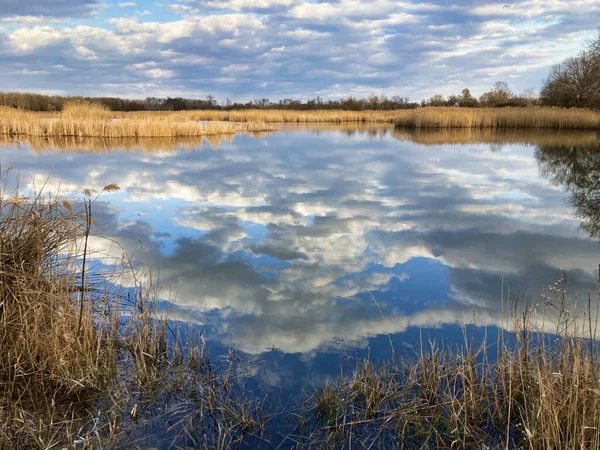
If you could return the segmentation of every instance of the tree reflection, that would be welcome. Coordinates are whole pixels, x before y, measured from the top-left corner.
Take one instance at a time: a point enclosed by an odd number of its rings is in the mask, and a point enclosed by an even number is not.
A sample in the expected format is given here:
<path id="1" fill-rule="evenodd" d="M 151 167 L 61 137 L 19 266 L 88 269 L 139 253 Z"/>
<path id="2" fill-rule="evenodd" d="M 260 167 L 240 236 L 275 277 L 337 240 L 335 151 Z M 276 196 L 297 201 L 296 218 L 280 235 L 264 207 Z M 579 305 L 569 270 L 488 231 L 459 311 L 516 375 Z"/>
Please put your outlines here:
<path id="1" fill-rule="evenodd" d="M 567 191 L 571 193 L 570 204 L 576 208 L 578 215 L 582 222 L 581 227 L 593 237 L 600 237 L 600 140 L 597 144 L 584 146 L 539 146 L 536 152 L 536 156 L 542 176 L 549 179 L 554 185 L 561 186 Z"/>

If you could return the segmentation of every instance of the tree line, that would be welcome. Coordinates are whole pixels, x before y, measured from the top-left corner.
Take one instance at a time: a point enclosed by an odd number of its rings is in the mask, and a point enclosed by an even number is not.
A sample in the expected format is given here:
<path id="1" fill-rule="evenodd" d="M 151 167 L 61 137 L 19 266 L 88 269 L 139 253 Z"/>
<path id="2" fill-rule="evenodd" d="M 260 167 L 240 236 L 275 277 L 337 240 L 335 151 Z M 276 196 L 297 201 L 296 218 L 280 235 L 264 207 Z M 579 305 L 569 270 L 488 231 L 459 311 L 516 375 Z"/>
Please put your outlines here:
<path id="1" fill-rule="evenodd" d="M 149 97 L 143 100 L 133 100 L 111 97 L 52 96 L 37 94 L 13 92 L 8 93 L 0 92 L 0 106 L 7 106 L 34 111 L 61 111 L 65 103 L 75 100 L 81 100 L 104 104 L 114 111 L 173 111 L 196 110 L 229 110 L 262 109 L 313 110 L 348 110 L 352 111 L 413 109 L 419 107 L 419 103 L 411 103 L 409 98 L 397 96 L 389 98 L 383 95 L 379 96 L 373 95 L 367 98 L 356 98 L 351 96 L 343 99 L 327 100 L 319 97 L 305 101 L 290 99 L 284 99 L 274 102 L 267 99 L 254 100 L 243 103 L 227 100 L 220 103 L 212 96 L 208 96 L 204 99 L 190 99 L 178 97 L 169 97 L 163 98 Z"/>
<path id="2" fill-rule="evenodd" d="M 163 98 L 149 97 L 143 100 L 134 100 L 111 97 L 82 97 L 50 96 L 38 94 L 13 92 L 9 93 L 0 92 L 0 106 L 7 106 L 35 111 L 61 111 L 65 103 L 72 100 L 86 100 L 104 104 L 114 111 L 173 111 L 210 109 L 215 110 L 272 109 L 305 110 L 348 110 L 352 111 L 413 109 L 421 106 L 438 107 L 516 107 L 539 106 L 575 107 L 600 109 L 600 28 L 596 37 L 588 41 L 580 53 L 552 67 L 538 97 L 532 88 L 516 95 L 505 81 L 497 81 L 491 90 L 476 98 L 467 87 L 461 93 L 447 97 L 438 94 L 418 103 L 410 101 L 409 97 L 395 96 L 391 97 L 372 95 L 366 98 L 356 98 L 351 96 L 340 99 L 324 99 L 320 97 L 304 101 L 289 98 L 273 102 L 266 98 L 246 102 L 218 101 L 210 95 L 202 99 L 175 98 L 169 97 Z"/>
<path id="3" fill-rule="evenodd" d="M 463 89 L 461 94 L 445 97 L 441 95 L 435 95 L 421 102 L 421 106 L 434 107 L 467 107 L 471 108 L 478 107 L 514 107 L 537 106 L 540 102 L 532 88 L 519 95 L 514 94 L 507 83 L 503 81 L 497 81 L 494 85 L 493 89 L 485 93 L 478 98 L 473 96 L 468 88 Z"/>

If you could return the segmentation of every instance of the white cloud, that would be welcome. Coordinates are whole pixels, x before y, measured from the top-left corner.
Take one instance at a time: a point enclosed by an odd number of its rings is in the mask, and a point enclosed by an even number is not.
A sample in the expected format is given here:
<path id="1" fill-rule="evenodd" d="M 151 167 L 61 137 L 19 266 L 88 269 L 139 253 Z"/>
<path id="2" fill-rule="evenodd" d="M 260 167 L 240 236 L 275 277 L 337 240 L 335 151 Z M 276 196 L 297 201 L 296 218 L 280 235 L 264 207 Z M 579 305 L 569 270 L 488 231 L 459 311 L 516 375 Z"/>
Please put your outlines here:
<path id="1" fill-rule="evenodd" d="M 39 16 L 23 15 L 24 16 L 0 17 L 0 22 L 11 24 L 23 25 L 46 24 L 51 24 L 63 22 L 65 19 L 54 18 L 50 17 L 43 16 Z"/>
<path id="2" fill-rule="evenodd" d="M 22 28 L 18 29 L 9 36 L 14 46 L 17 50 L 27 52 L 63 41 L 67 39 L 64 33 L 57 29 L 47 26 L 37 26 L 29 28 Z"/>
<path id="3" fill-rule="evenodd" d="M 175 72 L 171 70 L 165 69 L 155 68 L 157 69 L 151 69 L 144 71 L 145 75 L 151 78 L 171 78 L 175 76 Z"/>
<path id="4" fill-rule="evenodd" d="M 550 65 L 576 52 L 584 38 L 597 26 L 593 18 L 600 1 L 532 0 L 515 2 L 507 6 L 489 2 L 467 7 L 464 2 L 372 0 L 368 1 L 350 0 L 315 2 L 304 0 L 194 0 L 163 6 L 182 16 L 177 20 L 165 19 L 159 14 L 153 14 L 154 21 L 145 19 L 147 12 L 136 12 L 134 16 L 110 18 L 107 22 L 92 18 L 84 27 L 71 19 L 68 10 L 75 17 L 88 16 L 102 6 L 101 2 L 76 0 L 57 0 L 53 9 L 41 0 L 8 1 L 15 3 L 10 15 L 0 13 L 0 62 L 6 57 L 6 75 L 27 66 L 33 71 L 43 71 L 58 64 L 73 72 L 74 82 L 61 77 L 59 71 L 29 76 L 25 86 L 7 75 L 0 77 L 0 82 L 6 90 L 49 89 L 69 90 L 74 94 L 109 94 L 103 87 L 111 86 L 110 95 L 143 96 L 150 94 L 142 78 L 177 74 L 178 83 L 169 86 L 157 83 L 155 95 L 192 95 L 197 92 L 209 92 L 221 99 L 227 98 L 245 101 L 265 96 L 264 83 L 268 86 L 270 99 L 354 96 L 364 96 L 370 93 L 409 96 L 413 101 L 437 93 L 448 95 L 469 86 L 474 95 L 480 95 L 499 78 L 512 78 L 513 89 L 518 92 L 530 87 L 538 88 Z M 131 71 L 117 81 L 116 71 L 124 65 L 144 64 L 150 61 L 158 63 L 149 74 Z M 244 67 L 248 69 L 223 76 L 226 67 Z M 114 5 L 132 7 L 138 2 L 122 1 Z"/>
<path id="5" fill-rule="evenodd" d="M 137 3 L 135 2 L 119 2 L 118 5 L 119 8 L 133 8 L 137 7 Z"/>

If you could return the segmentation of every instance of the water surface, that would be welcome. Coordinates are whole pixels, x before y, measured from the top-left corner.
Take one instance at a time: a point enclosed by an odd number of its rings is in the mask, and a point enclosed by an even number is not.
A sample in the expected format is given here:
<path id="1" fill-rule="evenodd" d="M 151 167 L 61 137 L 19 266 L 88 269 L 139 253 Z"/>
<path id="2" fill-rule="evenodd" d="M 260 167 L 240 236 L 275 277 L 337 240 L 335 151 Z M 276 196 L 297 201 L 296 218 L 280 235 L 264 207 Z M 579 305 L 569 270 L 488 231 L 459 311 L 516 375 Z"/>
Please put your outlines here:
<path id="1" fill-rule="evenodd" d="M 109 183 L 119 184 L 121 192 L 100 197 L 98 222 L 110 240 L 94 237 L 91 244 L 107 264 L 119 260 L 125 250 L 140 273 L 151 267 L 159 283 L 177 294 L 171 318 L 200 327 L 215 356 L 232 348 L 249 359 L 254 387 L 281 404 L 293 401 L 360 357 L 385 358 L 418 348 L 422 341 L 430 338 L 450 344 L 462 341 L 461 326 L 472 323 L 492 333 L 499 327 L 508 327 L 507 310 L 515 297 L 537 303 L 543 290 L 566 273 L 575 299 L 596 292 L 600 248 L 595 238 L 599 224 L 600 142 L 597 133 L 544 133 L 452 131 L 427 133 L 376 127 L 286 125 L 276 133 L 253 136 L 242 135 L 209 142 L 116 143 L 111 141 L 5 143 L 1 162 L 19 169 L 22 183 L 74 195 L 84 188 L 100 190 Z"/>

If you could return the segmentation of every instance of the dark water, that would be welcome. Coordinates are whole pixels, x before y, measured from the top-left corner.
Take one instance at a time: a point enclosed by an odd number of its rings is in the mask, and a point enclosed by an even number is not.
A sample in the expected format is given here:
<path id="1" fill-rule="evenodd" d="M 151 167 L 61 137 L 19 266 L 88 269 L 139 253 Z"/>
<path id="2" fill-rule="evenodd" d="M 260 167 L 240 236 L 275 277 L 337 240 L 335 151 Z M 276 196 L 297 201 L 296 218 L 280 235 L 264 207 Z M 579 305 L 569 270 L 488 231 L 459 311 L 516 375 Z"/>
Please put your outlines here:
<path id="1" fill-rule="evenodd" d="M 112 239 L 93 238 L 92 246 L 108 265 L 120 259 L 125 249 L 140 272 L 152 265 L 154 275 L 165 288 L 163 298 L 177 294 L 171 318 L 201 327 L 214 356 L 233 348 L 249 361 L 253 387 L 283 405 L 309 392 L 361 356 L 381 359 L 417 349 L 421 340 L 432 338 L 449 344 L 462 341 L 462 325 L 474 323 L 490 330 L 508 326 L 506 308 L 515 296 L 537 302 L 542 290 L 566 273 L 575 299 L 596 292 L 600 248 L 595 238 L 600 220 L 600 163 L 597 134 L 494 134 L 452 133 L 414 134 L 384 129 L 337 129 L 323 126 L 318 130 L 292 128 L 261 137 L 240 136 L 200 148 L 195 145 L 149 152 L 102 145 L 103 152 L 39 150 L 26 143 L 2 149 L 2 166 L 16 166 L 23 183 L 76 195 L 84 188 L 100 189 L 109 183 L 119 184 L 121 192 L 101 196 L 102 233 Z"/>

